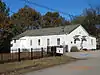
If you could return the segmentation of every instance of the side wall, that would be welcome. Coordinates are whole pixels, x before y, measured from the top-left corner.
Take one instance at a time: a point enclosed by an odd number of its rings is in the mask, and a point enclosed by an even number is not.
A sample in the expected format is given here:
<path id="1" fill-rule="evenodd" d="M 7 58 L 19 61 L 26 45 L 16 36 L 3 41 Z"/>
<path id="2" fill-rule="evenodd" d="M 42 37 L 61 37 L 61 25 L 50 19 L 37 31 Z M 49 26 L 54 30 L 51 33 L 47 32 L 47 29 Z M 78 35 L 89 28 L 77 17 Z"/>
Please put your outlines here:
<path id="1" fill-rule="evenodd" d="M 48 47 L 46 46 L 58 46 L 57 43 L 57 38 L 60 38 L 60 45 L 67 45 L 68 43 L 69 42 L 65 40 L 68 40 L 66 39 L 67 35 L 63 34 L 64 35 L 55 35 L 41 36 L 29 36 L 23 37 L 18 40 L 17 39 L 15 44 L 13 39 L 11 42 L 13 45 L 11 48 L 11 50 L 17 50 L 18 48 L 23 49 L 29 49 L 29 51 L 32 47 L 34 50 L 39 50 L 43 47 L 45 49 Z M 49 39 L 49 45 L 47 43 L 47 39 Z M 39 39 L 40 41 L 40 46 L 39 43 Z"/>

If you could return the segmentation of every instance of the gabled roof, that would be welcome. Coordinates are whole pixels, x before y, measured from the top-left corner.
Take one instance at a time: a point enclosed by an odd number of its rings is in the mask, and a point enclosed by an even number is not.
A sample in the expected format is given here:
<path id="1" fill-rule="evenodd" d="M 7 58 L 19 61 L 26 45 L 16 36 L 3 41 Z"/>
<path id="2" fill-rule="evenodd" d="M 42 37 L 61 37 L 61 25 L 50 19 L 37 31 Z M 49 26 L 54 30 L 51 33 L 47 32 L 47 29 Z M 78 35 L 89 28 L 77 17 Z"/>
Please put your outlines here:
<path id="1" fill-rule="evenodd" d="M 66 34 L 67 33 L 68 34 L 81 25 L 79 24 L 75 25 L 66 25 L 65 27 L 63 26 L 58 27 L 46 28 L 33 30 L 28 30 L 13 38 L 14 39 L 18 39 L 25 36 L 40 36 L 49 35 L 53 35 Z"/>

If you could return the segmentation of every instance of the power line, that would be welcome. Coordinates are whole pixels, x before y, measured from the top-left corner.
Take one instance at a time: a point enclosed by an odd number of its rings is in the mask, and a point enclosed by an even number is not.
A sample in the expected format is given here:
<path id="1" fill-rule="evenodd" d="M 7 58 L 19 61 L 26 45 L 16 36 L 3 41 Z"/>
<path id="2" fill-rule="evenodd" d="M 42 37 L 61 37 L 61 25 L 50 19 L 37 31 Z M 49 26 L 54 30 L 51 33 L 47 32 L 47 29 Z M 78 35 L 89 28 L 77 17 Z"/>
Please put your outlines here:
<path id="1" fill-rule="evenodd" d="M 60 13 L 66 15 L 70 17 L 70 20 L 72 20 L 74 16 L 70 14 L 63 12 L 59 10 L 53 9 L 46 6 L 35 3 L 28 0 L 20 0 L 25 2 L 25 6 L 26 4 L 27 3 L 32 4 L 36 6 L 50 10 L 59 12 Z M 14 14 L 16 12 L 14 12 L 10 10 L 10 12 Z"/>
<path id="2" fill-rule="evenodd" d="M 63 12 L 59 10 L 53 9 L 43 5 L 38 4 L 34 2 L 27 0 L 20 0 L 23 1 L 26 3 L 32 4 L 39 7 L 47 9 L 52 11 L 56 11 L 62 14 L 69 16 L 71 20 L 72 20 L 72 19 L 74 16 L 68 13 Z"/>

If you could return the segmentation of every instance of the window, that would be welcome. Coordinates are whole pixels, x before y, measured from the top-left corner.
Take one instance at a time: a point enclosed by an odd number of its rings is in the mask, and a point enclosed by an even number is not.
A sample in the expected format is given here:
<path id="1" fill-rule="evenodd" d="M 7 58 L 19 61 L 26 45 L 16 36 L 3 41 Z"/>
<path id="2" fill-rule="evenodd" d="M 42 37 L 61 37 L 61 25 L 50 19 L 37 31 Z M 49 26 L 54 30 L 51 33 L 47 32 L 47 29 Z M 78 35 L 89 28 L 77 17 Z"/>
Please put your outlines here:
<path id="1" fill-rule="evenodd" d="M 73 43 L 71 40 L 71 45 Z"/>
<path id="2" fill-rule="evenodd" d="M 91 45 L 93 45 L 93 39 L 91 39 Z"/>
<path id="3" fill-rule="evenodd" d="M 76 44 L 76 38 L 74 41 L 74 44 Z"/>
<path id="4" fill-rule="evenodd" d="M 38 45 L 40 45 L 40 39 L 38 39 Z"/>
<path id="5" fill-rule="evenodd" d="M 30 40 L 30 46 L 32 46 L 32 40 Z"/>
<path id="6" fill-rule="evenodd" d="M 81 34 L 81 32 L 78 33 Z"/>
<path id="7" fill-rule="evenodd" d="M 51 40 L 47 39 L 47 46 L 50 45 L 50 41 Z"/>
<path id="8" fill-rule="evenodd" d="M 60 38 L 57 38 L 57 45 L 60 45 Z"/>
<path id="9" fill-rule="evenodd" d="M 16 43 L 16 39 L 14 39 L 14 43 Z"/>

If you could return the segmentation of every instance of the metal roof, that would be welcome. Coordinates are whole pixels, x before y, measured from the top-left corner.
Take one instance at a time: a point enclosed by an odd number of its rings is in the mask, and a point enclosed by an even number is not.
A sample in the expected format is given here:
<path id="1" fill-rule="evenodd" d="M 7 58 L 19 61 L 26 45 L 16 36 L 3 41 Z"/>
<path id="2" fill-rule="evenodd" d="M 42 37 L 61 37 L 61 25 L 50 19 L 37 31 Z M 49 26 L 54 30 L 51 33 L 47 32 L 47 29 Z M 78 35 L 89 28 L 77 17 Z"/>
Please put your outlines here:
<path id="1" fill-rule="evenodd" d="M 12 39 L 18 39 L 25 36 L 39 36 L 52 35 L 56 35 L 63 34 L 67 33 L 68 34 L 78 27 L 79 26 L 81 25 L 79 24 L 75 25 L 69 25 L 57 27 L 47 28 L 38 29 L 34 30 L 28 30 L 24 32 L 19 35 L 18 35 Z"/>

